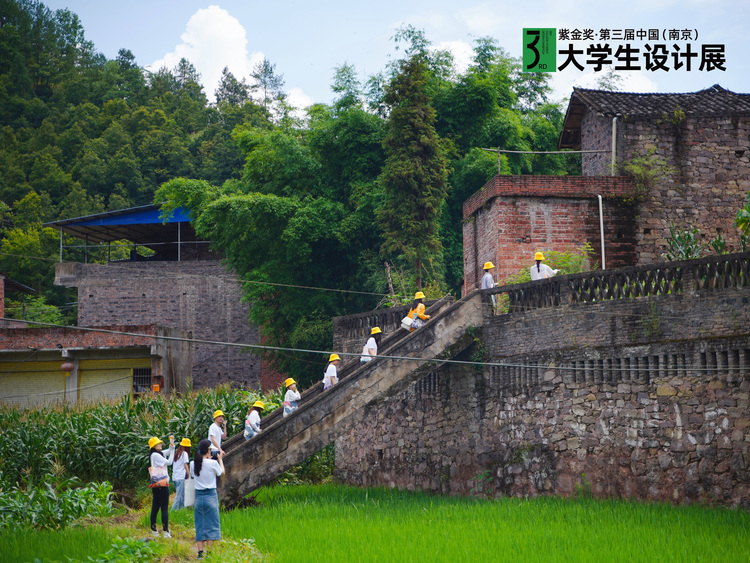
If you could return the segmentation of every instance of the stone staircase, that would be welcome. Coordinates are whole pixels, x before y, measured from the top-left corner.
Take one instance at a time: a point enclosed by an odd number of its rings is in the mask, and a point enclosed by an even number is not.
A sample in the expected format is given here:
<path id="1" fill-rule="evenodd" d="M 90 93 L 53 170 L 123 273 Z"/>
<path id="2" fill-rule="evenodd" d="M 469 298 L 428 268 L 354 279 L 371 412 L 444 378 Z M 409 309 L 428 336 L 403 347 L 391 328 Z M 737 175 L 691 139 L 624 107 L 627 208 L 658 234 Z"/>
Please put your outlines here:
<path id="1" fill-rule="evenodd" d="M 427 310 L 432 319 L 424 326 L 412 334 L 400 329 L 382 340 L 379 352 L 380 357 L 361 366 L 358 357 L 344 365 L 339 371 L 339 383 L 323 393 L 320 382 L 302 394 L 298 410 L 283 419 L 280 408 L 262 420 L 263 433 L 245 442 L 241 433 L 224 442 L 226 474 L 218 481 L 219 497 L 227 507 L 236 506 L 246 495 L 271 481 L 285 471 L 306 459 L 367 418 L 367 406 L 402 389 L 423 375 L 423 368 L 431 369 L 442 359 L 450 359 L 468 347 L 474 339 L 470 327 L 481 329 L 485 308 L 480 291 L 476 291 L 454 304 L 449 298 L 438 301 Z M 408 360 L 395 358 L 415 358 Z"/>

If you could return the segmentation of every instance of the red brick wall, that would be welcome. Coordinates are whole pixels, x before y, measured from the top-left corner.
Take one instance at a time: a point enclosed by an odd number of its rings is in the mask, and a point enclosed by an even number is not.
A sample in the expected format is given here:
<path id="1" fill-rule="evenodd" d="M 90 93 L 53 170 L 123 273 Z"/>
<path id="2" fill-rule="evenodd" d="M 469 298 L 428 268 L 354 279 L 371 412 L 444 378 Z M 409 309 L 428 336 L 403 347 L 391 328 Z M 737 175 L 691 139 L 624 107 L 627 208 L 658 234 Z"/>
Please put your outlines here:
<path id="1" fill-rule="evenodd" d="M 633 228 L 633 206 L 625 201 L 632 193 L 632 183 L 629 178 L 612 177 L 530 176 L 496 176 L 464 204 L 464 293 L 479 287 L 484 261 L 492 261 L 496 267 L 494 275 L 497 282 L 533 265 L 535 251 L 563 251 L 575 249 L 588 242 L 594 247 L 596 260 L 601 264 L 599 233 L 599 215 L 597 194 L 602 194 L 605 229 L 605 249 L 608 268 L 632 265 L 635 240 Z"/>
<path id="2" fill-rule="evenodd" d="M 26 350 L 33 348 L 53 350 L 61 346 L 65 348 L 90 348 L 150 346 L 155 344 L 154 338 L 130 336 L 100 332 L 83 331 L 75 328 L 38 328 L 16 329 L 0 328 L 0 350 Z M 141 334 L 156 335 L 158 329 L 153 325 L 129 325 L 123 326 L 105 327 L 109 330 Z"/>

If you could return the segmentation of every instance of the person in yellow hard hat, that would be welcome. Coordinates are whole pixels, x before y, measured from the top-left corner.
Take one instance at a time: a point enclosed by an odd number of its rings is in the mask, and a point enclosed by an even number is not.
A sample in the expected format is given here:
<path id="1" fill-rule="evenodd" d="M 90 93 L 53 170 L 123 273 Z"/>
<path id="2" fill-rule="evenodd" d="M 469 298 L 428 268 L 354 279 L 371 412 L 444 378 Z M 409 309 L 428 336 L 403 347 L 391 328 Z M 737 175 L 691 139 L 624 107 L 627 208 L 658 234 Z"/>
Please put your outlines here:
<path id="1" fill-rule="evenodd" d="M 542 252 L 535 252 L 535 258 L 536 264 L 530 267 L 530 272 L 532 281 L 544 279 L 552 277 L 557 274 L 560 270 L 554 270 L 545 264 L 540 263 L 545 260 L 545 258 Z"/>
<path id="2" fill-rule="evenodd" d="M 284 403 L 283 418 L 294 412 L 298 407 L 298 401 L 300 400 L 301 396 L 297 388 L 296 381 L 292 378 L 286 378 L 285 383 L 286 391 L 284 399 Z"/>
<path id="3" fill-rule="evenodd" d="M 219 410 L 216 410 L 213 415 L 214 421 L 209 428 L 208 439 L 211 443 L 211 453 L 213 458 L 216 458 L 219 452 L 224 453 L 221 447 L 222 440 L 227 438 L 227 431 L 226 420 L 223 411 Z"/>
<path id="4" fill-rule="evenodd" d="M 371 334 L 363 348 L 360 363 L 363 364 L 369 362 L 377 355 L 378 347 L 381 338 L 382 332 L 378 326 L 371 329 Z"/>
<path id="5" fill-rule="evenodd" d="M 260 423 L 261 419 L 259 414 L 265 409 L 263 401 L 258 400 L 252 404 L 247 414 L 247 418 L 245 422 L 245 427 L 244 434 L 245 440 L 248 440 L 261 432 Z"/>
<path id="6" fill-rule="evenodd" d="M 340 357 L 335 353 L 330 355 L 328 365 L 324 374 L 323 381 L 324 391 L 330 388 L 334 385 L 338 383 L 337 368 L 340 362 Z"/>
<path id="7" fill-rule="evenodd" d="M 180 443 L 175 453 L 174 460 L 172 477 L 175 487 L 176 494 L 170 510 L 175 511 L 184 508 L 184 488 L 185 480 L 189 474 L 189 466 L 191 446 L 191 441 L 187 438 L 183 438 Z"/>
<path id="8" fill-rule="evenodd" d="M 482 290 L 494 288 L 495 285 L 493 276 L 491 272 L 495 267 L 491 261 L 489 261 L 484 264 L 483 268 L 485 273 L 484 274 L 481 281 L 481 288 Z M 496 300 L 495 295 L 491 295 L 493 314 L 496 307 Z"/>
<path id="9" fill-rule="evenodd" d="M 165 457 L 162 451 L 163 447 L 163 441 L 157 437 L 151 437 L 148 442 L 150 462 L 151 485 L 149 486 L 152 491 L 152 507 L 150 517 L 150 526 L 153 536 L 157 537 L 159 534 L 156 528 L 156 519 L 160 510 L 163 532 L 163 537 L 168 538 L 172 537 L 169 531 L 168 520 L 169 496 L 169 476 L 167 467 L 173 463 L 174 455 L 174 444 L 171 445 Z"/>
<path id="10" fill-rule="evenodd" d="M 423 302 L 425 295 L 422 291 L 415 292 L 415 297 L 407 316 L 413 319 L 412 327 L 409 332 L 411 332 L 420 327 L 423 326 L 426 321 L 429 320 L 430 316 L 425 314 L 425 306 Z"/>

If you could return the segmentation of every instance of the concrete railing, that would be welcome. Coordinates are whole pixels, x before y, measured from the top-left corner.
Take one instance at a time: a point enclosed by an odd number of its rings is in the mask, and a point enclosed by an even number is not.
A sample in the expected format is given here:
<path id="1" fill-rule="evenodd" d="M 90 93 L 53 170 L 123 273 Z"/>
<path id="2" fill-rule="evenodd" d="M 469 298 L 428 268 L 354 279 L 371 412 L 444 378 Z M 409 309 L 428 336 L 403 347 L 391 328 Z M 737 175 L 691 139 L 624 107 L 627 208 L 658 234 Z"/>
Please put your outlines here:
<path id="1" fill-rule="evenodd" d="M 226 474 L 219 480 L 219 496 L 225 505 L 234 506 L 245 496 L 326 446 L 366 417 L 364 409 L 367 405 L 421 377 L 426 361 L 450 358 L 469 346 L 474 339 L 466 336 L 468 327 L 481 327 L 483 323 L 482 295 L 475 291 L 457 303 L 445 306 L 448 300 L 434 304 L 428 311 L 433 317 L 423 327 L 411 333 L 401 331 L 386 338 L 381 344 L 382 353 L 370 362 L 360 365 L 358 359 L 345 365 L 340 371 L 340 382 L 323 393 L 321 383 L 303 393 L 299 408 L 286 418 L 282 417 L 279 409 L 263 419 L 263 432 L 246 442 L 240 433 L 225 443 L 225 458 Z"/>
<path id="2" fill-rule="evenodd" d="M 384 337 L 379 346 L 379 355 L 389 355 L 393 347 L 410 334 L 402 329 L 398 329 Z M 342 365 L 338 371 L 338 377 L 341 382 L 361 367 L 359 355 L 342 358 Z M 312 401 L 323 392 L 322 377 L 321 382 L 317 383 L 302 393 L 298 408 Z M 434 316 L 453 303 L 453 295 L 447 295 L 439 300 L 435 301 L 427 308 L 426 313 Z M 231 437 L 221 445 L 226 453 L 245 443 L 243 431 Z M 262 419 L 262 428 L 268 428 L 283 418 L 283 409 L 279 408 Z M 399 321 L 408 312 L 408 308 L 403 312 L 399 312 Z"/>
<path id="3" fill-rule="evenodd" d="M 541 308 L 555 307 L 571 303 L 589 303 L 652 296 L 674 294 L 685 292 L 750 286 L 750 252 L 678 261 L 643 266 L 579 273 L 520 284 L 500 286 L 484 292 L 488 295 L 508 294 L 508 312 L 512 313 Z"/>

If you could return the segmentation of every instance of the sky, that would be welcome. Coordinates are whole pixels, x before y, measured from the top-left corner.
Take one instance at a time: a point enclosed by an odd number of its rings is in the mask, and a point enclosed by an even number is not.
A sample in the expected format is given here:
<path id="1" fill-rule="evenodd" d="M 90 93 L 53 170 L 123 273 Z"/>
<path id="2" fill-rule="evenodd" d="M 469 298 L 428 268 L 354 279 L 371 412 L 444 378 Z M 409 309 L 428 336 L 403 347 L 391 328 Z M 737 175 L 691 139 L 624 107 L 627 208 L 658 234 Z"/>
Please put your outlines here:
<path id="1" fill-rule="evenodd" d="M 668 51 L 667 70 L 620 71 L 623 81 L 620 90 L 634 92 L 693 92 L 718 84 L 734 92 L 750 93 L 750 3 L 746 0 L 612 0 L 522 1 L 382 0 L 378 3 L 331 0 L 321 2 L 237 0 L 131 0 L 127 2 L 108 2 L 100 0 L 46 0 L 44 4 L 53 10 L 67 8 L 79 16 L 87 39 L 109 59 L 114 59 L 121 47 L 131 50 L 140 66 L 153 70 L 175 67 L 182 56 L 188 59 L 201 75 L 204 89 L 211 101 L 225 65 L 237 78 L 248 78 L 255 63 L 266 57 L 284 77 L 289 101 L 300 108 L 317 102 L 330 103 L 335 95 L 330 88 L 335 69 L 345 63 L 354 66 L 362 82 L 399 56 L 392 38 L 396 30 L 405 24 L 423 30 L 434 47 L 451 50 L 459 69 L 467 68 L 475 39 L 491 36 L 512 56 L 522 56 L 523 28 L 554 28 L 558 30 L 593 30 L 594 40 L 558 42 L 557 49 L 572 44 L 576 50 L 607 42 L 614 48 L 628 44 L 641 50 L 638 61 L 643 68 L 646 39 L 600 41 L 599 30 L 659 30 L 660 35 L 672 30 L 691 30 L 692 38 L 677 41 L 661 39 Z M 726 70 L 698 71 L 700 56 L 691 70 L 674 70 L 671 63 L 674 43 L 683 51 L 687 43 L 700 54 L 703 45 L 723 45 Z M 596 76 L 585 54 L 578 57 L 584 72 L 571 66 L 552 74 L 553 101 L 561 101 L 570 95 L 573 86 L 594 87 Z M 557 67 L 565 59 L 558 54 Z"/>

